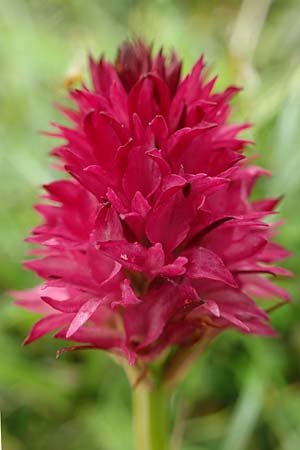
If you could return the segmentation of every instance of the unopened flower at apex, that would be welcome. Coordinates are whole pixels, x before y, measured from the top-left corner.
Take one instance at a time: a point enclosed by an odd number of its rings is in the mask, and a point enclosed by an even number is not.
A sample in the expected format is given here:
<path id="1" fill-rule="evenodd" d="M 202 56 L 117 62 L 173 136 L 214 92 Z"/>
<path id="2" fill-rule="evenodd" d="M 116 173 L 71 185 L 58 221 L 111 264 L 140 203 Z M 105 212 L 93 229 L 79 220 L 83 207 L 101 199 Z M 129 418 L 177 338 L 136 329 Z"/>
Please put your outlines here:
<path id="1" fill-rule="evenodd" d="M 34 326 L 25 343 L 29 343 L 56 329 L 55 337 L 77 343 L 78 347 L 104 349 L 124 355 L 132 363 L 137 359 L 144 362 L 150 361 L 173 346 L 189 346 L 202 339 L 209 333 L 217 334 L 230 327 L 249 334 L 272 335 L 267 313 L 256 304 L 251 296 L 266 298 L 280 297 L 288 302 L 288 293 L 271 282 L 267 275 L 289 275 L 288 271 L 271 265 L 289 255 L 288 251 L 271 241 L 275 228 L 263 220 L 272 213 L 279 199 L 249 200 L 252 189 L 258 177 L 270 174 L 261 168 L 245 164 L 243 151 L 248 142 L 236 136 L 249 125 L 228 123 L 230 112 L 229 100 L 239 90 L 232 86 L 220 93 L 213 93 L 215 79 L 207 80 L 202 56 L 185 79 L 181 75 L 181 64 L 176 55 L 166 58 L 161 50 L 156 56 L 144 43 L 126 43 L 121 46 L 115 64 L 106 61 L 89 59 L 93 88 L 72 91 L 70 95 L 76 105 L 75 109 L 60 108 L 73 124 L 69 127 L 57 125 L 54 135 L 65 141 L 52 152 L 71 177 L 45 185 L 46 201 L 35 207 L 45 221 L 34 229 L 29 241 L 40 246 L 32 251 L 39 257 L 24 264 L 46 281 L 42 286 L 16 294 L 20 305 L 44 315 Z"/>

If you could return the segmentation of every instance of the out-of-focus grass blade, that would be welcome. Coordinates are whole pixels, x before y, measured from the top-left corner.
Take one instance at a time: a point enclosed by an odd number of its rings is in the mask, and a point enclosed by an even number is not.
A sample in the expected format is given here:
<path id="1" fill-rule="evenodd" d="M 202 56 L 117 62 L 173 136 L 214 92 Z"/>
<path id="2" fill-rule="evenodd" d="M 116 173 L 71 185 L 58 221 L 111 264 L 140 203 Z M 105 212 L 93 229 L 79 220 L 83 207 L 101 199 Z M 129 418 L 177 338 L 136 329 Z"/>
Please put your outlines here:
<path id="1" fill-rule="evenodd" d="M 263 383 L 258 378 L 256 373 L 250 373 L 248 379 L 245 383 L 228 428 L 227 434 L 222 450 L 245 450 L 257 421 L 261 410 L 263 398 Z"/>

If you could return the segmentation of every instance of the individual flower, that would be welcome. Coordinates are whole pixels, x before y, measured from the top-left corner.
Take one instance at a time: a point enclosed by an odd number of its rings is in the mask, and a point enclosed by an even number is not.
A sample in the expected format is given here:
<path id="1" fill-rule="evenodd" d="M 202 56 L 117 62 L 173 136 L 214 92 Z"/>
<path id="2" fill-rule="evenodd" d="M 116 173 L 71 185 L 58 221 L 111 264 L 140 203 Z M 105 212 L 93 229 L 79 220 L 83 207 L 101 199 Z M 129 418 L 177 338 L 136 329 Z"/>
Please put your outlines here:
<path id="1" fill-rule="evenodd" d="M 273 213 L 279 199 L 250 200 L 253 187 L 258 177 L 271 175 L 265 169 L 251 165 L 242 154 L 249 142 L 237 136 L 250 125 L 229 123 L 230 100 L 240 90 L 232 85 L 219 94 L 214 92 L 215 78 L 209 79 L 202 56 L 185 78 L 181 74 L 181 63 L 175 53 L 165 56 L 161 49 L 156 55 L 143 42 L 126 42 L 120 47 L 115 63 L 90 58 L 92 88 L 84 87 L 69 94 L 76 108 L 60 108 L 72 123 L 70 127 L 54 124 L 57 131 L 50 134 L 64 141 L 51 152 L 59 161 L 58 167 L 71 176 L 44 186 L 43 202 L 35 207 L 43 218 L 43 223 L 35 228 L 28 241 L 38 245 L 31 252 L 38 257 L 24 263 L 45 281 L 40 287 L 15 294 L 19 305 L 44 315 L 33 327 L 25 343 L 29 343 L 56 329 L 55 337 L 78 344 L 64 349 L 89 348 L 104 349 L 127 358 L 132 365 L 137 361 L 145 364 L 175 348 L 186 349 L 229 328 L 250 334 L 273 335 L 267 312 L 256 304 L 253 298 L 290 300 L 288 293 L 270 280 L 270 276 L 289 275 L 288 270 L 272 265 L 290 254 L 273 241 L 275 226 L 264 220 Z"/>

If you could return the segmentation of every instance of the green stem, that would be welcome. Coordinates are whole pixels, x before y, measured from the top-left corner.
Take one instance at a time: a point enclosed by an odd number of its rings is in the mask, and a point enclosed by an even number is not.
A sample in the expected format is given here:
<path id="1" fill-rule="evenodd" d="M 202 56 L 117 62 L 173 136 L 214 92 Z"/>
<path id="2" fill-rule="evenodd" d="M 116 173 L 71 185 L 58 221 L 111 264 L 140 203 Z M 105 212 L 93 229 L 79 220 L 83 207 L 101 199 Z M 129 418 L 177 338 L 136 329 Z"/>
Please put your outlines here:
<path id="1" fill-rule="evenodd" d="M 167 404 L 168 396 L 166 391 L 161 385 L 151 386 L 141 381 L 132 391 L 133 409 L 133 419 L 135 446 L 135 450 L 169 450 L 167 423 Z"/>

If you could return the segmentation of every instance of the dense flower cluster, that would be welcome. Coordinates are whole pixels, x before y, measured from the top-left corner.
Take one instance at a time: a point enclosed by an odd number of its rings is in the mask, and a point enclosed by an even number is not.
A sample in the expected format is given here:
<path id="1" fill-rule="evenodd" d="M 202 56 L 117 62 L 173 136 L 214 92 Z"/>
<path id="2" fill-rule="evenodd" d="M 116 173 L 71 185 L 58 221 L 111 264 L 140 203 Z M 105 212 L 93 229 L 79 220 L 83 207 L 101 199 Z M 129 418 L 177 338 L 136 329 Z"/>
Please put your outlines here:
<path id="1" fill-rule="evenodd" d="M 265 222 L 263 218 L 272 213 L 279 199 L 249 200 L 253 186 L 258 177 L 270 173 L 245 161 L 243 151 L 248 142 L 236 136 L 249 125 L 227 123 L 230 112 L 229 100 L 239 91 L 234 86 L 220 93 L 213 93 L 215 78 L 208 81 L 202 56 L 187 76 L 182 79 L 180 62 L 175 54 L 165 57 L 162 51 L 153 56 L 151 50 L 141 42 L 123 44 L 113 65 L 103 59 L 90 61 L 93 89 L 84 88 L 70 92 L 77 109 L 60 108 L 73 123 L 71 127 L 55 125 L 57 132 L 51 134 L 64 140 L 64 144 L 54 149 L 52 153 L 71 177 L 45 185 L 44 203 L 35 206 L 45 222 L 34 229 L 29 241 L 40 246 L 32 251 L 39 257 L 24 264 L 46 281 L 42 286 L 17 294 L 19 304 L 44 316 L 33 327 L 26 341 L 31 342 L 56 329 L 55 337 L 82 344 L 71 348 L 94 348 L 105 349 L 125 355 L 132 363 L 138 358 L 148 362 L 172 346 L 190 345 L 201 339 L 210 328 L 218 333 L 229 327 L 251 334 L 272 335 L 267 313 L 252 300 L 251 296 L 266 298 L 280 297 L 288 301 L 288 294 L 264 275 L 288 275 L 287 271 L 271 264 L 289 255 L 287 251 L 273 242 L 274 227 Z"/>

